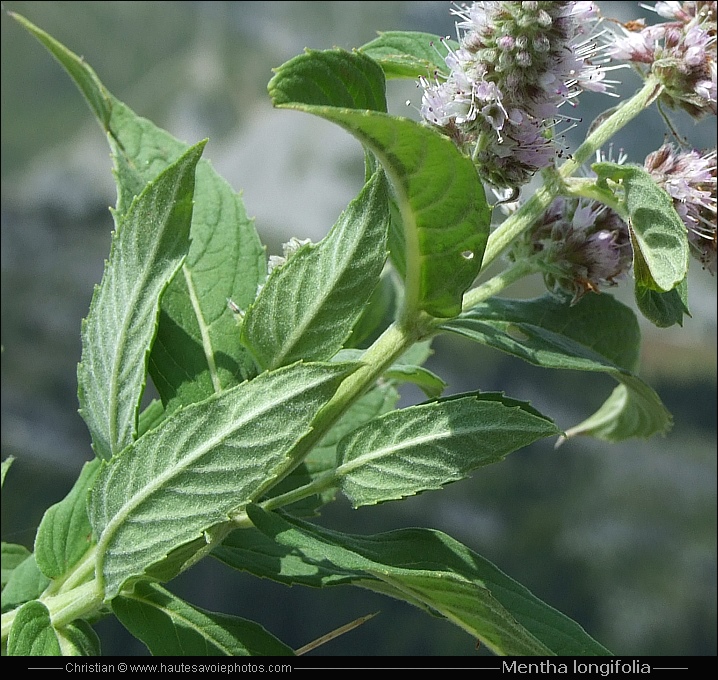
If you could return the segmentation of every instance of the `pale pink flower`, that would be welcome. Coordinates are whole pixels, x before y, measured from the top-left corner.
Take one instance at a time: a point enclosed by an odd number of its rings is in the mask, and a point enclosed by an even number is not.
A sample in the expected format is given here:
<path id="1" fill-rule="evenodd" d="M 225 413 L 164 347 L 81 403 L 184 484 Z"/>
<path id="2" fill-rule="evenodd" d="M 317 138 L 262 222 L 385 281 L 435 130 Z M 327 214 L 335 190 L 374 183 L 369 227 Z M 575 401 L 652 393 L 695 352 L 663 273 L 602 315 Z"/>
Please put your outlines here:
<path id="1" fill-rule="evenodd" d="M 419 81 L 424 90 L 421 113 L 427 121 L 442 128 L 476 163 L 483 178 L 495 186 L 515 188 L 527 182 L 534 173 L 554 162 L 559 149 L 549 133 L 559 122 L 568 119 L 558 109 L 566 103 L 573 105 L 581 90 L 608 92 L 612 83 L 606 80 L 601 54 L 604 49 L 592 36 L 598 20 L 598 12 L 594 2 L 476 2 L 455 8 L 460 47 L 450 51 L 445 61 L 450 73 L 445 77 L 439 76 L 432 82 L 424 78 Z"/>
<path id="2" fill-rule="evenodd" d="M 673 198 L 674 207 L 686 226 L 692 255 L 713 275 L 716 271 L 716 149 L 702 153 L 695 150 L 684 152 L 677 150 L 672 144 L 665 144 L 661 148 L 647 156 L 644 166 L 658 184 Z"/>

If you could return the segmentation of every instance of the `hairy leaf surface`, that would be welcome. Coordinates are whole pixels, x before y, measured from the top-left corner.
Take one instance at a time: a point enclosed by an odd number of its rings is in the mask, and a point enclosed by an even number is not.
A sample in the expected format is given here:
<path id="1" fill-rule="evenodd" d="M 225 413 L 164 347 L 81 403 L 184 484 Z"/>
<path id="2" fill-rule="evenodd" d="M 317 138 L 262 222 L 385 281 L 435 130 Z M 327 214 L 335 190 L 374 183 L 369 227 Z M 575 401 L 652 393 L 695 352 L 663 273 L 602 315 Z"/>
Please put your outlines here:
<path id="1" fill-rule="evenodd" d="M 8 582 L 14 570 L 31 555 L 30 551 L 23 545 L 2 542 L 1 547 L 1 585 L 3 589 Z"/>
<path id="2" fill-rule="evenodd" d="M 647 319 L 659 327 L 666 327 L 676 324 L 682 325 L 684 314 L 689 314 L 685 284 L 689 261 L 689 247 L 686 227 L 674 207 L 673 200 L 665 190 L 658 186 L 649 173 L 644 168 L 600 161 L 592 166 L 599 178 L 599 185 L 609 188 L 607 178 L 619 184 L 618 197 L 626 215 L 633 249 L 633 268 L 635 283 L 635 295 L 637 306 Z"/>
<path id="3" fill-rule="evenodd" d="M 87 513 L 87 495 L 97 476 L 101 463 L 100 459 L 96 458 L 92 461 L 84 464 L 79 476 L 70 492 L 63 500 L 49 508 L 42 518 L 35 540 L 35 556 L 39 569 L 50 578 L 56 578 L 61 576 L 77 563 L 90 547 L 92 530 Z"/>
<path id="4" fill-rule="evenodd" d="M 523 403 L 495 394 L 478 394 L 454 397 L 394 411 L 365 424 L 340 441 L 338 447 L 339 465 L 335 474 L 341 481 L 342 489 L 355 507 L 402 498 L 464 478 L 474 469 L 500 461 L 508 454 L 541 438 L 558 434 L 558 430 L 552 422 Z"/>
<path id="5" fill-rule="evenodd" d="M 61 652 L 59 643 L 50 619 L 50 613 L 43 603 L 34 600 L 23 605 L 17 612 L 8 636 L 7 645 L 7 656 L 60 656 Z"/>
<path id="6" fill-rule="evenodd" d="M 320 51 L 307 49 L 304 54 L 294 57 L 275 70 L 276 74 L 270 82 L 268 88 L 275 105 L 291 102 L 301 102 L 349 109 L 370 110 L 386 112 L 386 89 L 385 80 L 380 66 L 372 59 L 357 52 L 350 52 L 339 49 Z"/>
<path id="7" fill-rule="evenodd" d="M 673 206 L 673 199 L 657 184 L 646 170 L 640 167 L 607 162 L 592 164 L 601 184 L 606 185 L 606 178 L 621 183 L 623 194 L 621 198 L 629 217 L 629 226 L 635 255 L 640 257 L 634 261 L 634 272 L 638 285 L 662 292 L 670 291 L 686 278 L 688 267 L 689 249 L 686 228 Z"/>
<path id="8" fill-rule="evenodd" d="M 430 33 L 403 31 L 388 31 L 379 33 L 379 37 L 361 47 L 359 51 L 375 60 L 382 68 L 387 79 L 404 78 L 416 79 L 420 77 L 433 78 L 438 74 L 448 75 L 449 70 L 444 60 L 449 52 L 448 46 L 455 50 L 459 47 L 458 43 Z"/>
<path id="9" fill-rule="evenodd" d="M 337 446 L 342 437 L 378 416 L 392 410 L 400 399 L 396 389 L 391 383 L 382 381 L 356 401 L 311 451 L 300 466 L 299 466 L 279 484 L 271 490 L 270 496 L 273 497 L 308 484 L 329 472 L 335 470 L 338 464 Z M 335 484 L 318 493 L 303 499 L 288 506 L 289 511 L 296 516 L 307 516 L 316 515 L 321 507 L 334 500 L 339 489 L 339 480 Z"/>
<path id="10" fill-rule="evenodd" d="M 660 292 L 647 287 L 635 286 L 635 297 L 637 306 L 643 315 L 659 328 L 666 328 L 676 324 L 683 326 L 683 317 L 690 314 L 688 303 L 687 278 L 672 290 L 667 292 Z"/>
<path id="11" fill-rule="evenodd" d="M 113 599 L 127 579 L 138 576 L 173 550 L 199 537 L 213 526 L 227 521 L 229 513 L 261 495 L 280 473 L 292 466 L 291 452 L 297 442 L 309 432 L 313 418 L 351 369 L 339 364 L 298 364 L 260 375 L 255 379 L 179 411 L 139 439 L 119 456 L 102 467 L 89 498 L 89 516 L 98 539 L 97 575 L 104 587 L 106 600 Z"/>
<path id="12" fill-rule="evenodd" d="M 18 563 L 9 575 L 7 582 L 2 590 L 1 606 L 3 611 L 14 608 L 18 605 L 38 598 L 51 582 L 40 570 L 37 565 L 34 554 L 30 554 L 27 558 Z"/>
<path id="13" fill-rule="evenodd" d="M 62 628 L 54 630 L 56 634 L 60 647 L 62 656 L 100 656 L 101 652 L 101 647 L 99 638 L 94 630 L 86 620 L 78 619 Z"/>
<path id="14" fill-rule="evenodd" d="M 188 251 L 195 168 L 204 147 L 204 142 L 194 147 L 147 185 L 126 213 L 120 217 L 113 237 L 110 255 L 101 283 L 95 290 L 88 315 L 82 325 L 82 358 L 78 368 L 78 392 L 81 414 L 90 430 L 96 455 L 107 460 L 131 443 L 136 435 L 139 404 L 145 387 L 147 362 L 156 330 L 161 296 L 172 278 L 179 269 Z"/>
<path id="15" fill-rule="evenodd" d="M 242 339 L 259 365 L 264 368 L 275 368 L 301 360 L 330 360 L 345 343 L 378 282 L 386 257 L 386 242 L 389 217 L 386 180 L 381 170 L 374 174 L 361 192 L 342 214 L 330 232 L 319 244 L 305 246 L 289 257 L 287 262 L 273 271 L 255 302 L 249 309 L 242 325 Z"/>

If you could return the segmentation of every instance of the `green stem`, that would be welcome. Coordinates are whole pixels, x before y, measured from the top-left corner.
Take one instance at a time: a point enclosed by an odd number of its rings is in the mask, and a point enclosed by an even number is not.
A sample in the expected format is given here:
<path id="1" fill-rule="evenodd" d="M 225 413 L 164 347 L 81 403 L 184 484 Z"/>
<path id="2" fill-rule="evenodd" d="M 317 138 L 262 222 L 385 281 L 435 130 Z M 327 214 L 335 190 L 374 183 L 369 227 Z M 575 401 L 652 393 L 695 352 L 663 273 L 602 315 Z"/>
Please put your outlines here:
<path id="1" fill-rule="evenodd" d="M 634 96 L 623 103 L 594 130 L 579 147 L 576 151 L 559 169 L 559 173 L 564 179 L 572 175 L 618 132 L 622 128 L 641 113 L 657 99 L 663 90 L 663 86 L 656 78 L 648 77 L 642 88 Z"/>
<path id="2" fill-rule="evenodd" d="M 518 210 L 507 218 L 489 237 L 487 245 L 482 262 L 482 271 L 499 256 L 516 238 L 533 224 L 548 207 L 559 193 L 559 188 L 557 184 L 541 186 L 530 199 L 523 204 Z"/>
<path id="3" fill-rule="evenodd" d="M 571 157 L 557 171 L 557 181 L 545 185 L 538 189 L 535 194 L 512 215 L 508 218 L 490 235 L 482 263 L 483 270 L 491 263 L 524 231 L 534 223 L 562 190 L 562 182 L 572 175 L 586 162 L 622 128 L 647 108 L 661 94 L 663 87 L 656 79 L 649 77 L 642 88 L 631 98 L 627 100 L 600 124 L 585 140 Z"/>
<path id="4" fill-rule="evenodd" d="M 63 576 L 59 578 L 54 579 L 43 594 L 43 597 L 48 596 L 54 596 L 60 593 L 72 590 L 86 582 L 92 578 L 94 574 L 96 558 L 96 546 L 88 550 L 78 563 L 73 566 L 70 571 Z"/>
<path id="5" fill-rule="evenodd" d="M 565 180 L 575 172 L 604 144 L 659 96 L 662 85 L 649 77 L 641 90 L 619 107 L 594 130 L 567 161 L 553 175 L 553 179 L 537 190 L 532 197 L 490 235 L 482 265 L 482 271 L 505 250 L 520 234 L 531 226 L 565 188 Z M 362 366 L 344 381 L 332 399 L 319 414 L 312 432 L 301 444 L 295 460 L 297 464 L 341 416 L 374 382 L 392 362 L 418 340 L 429 335 L 440 320 L 433 319 L 412 308 L 405 308 L 404 315 L 399 322 L 389 327 L 362 357 Z M 519 279 L 537 271 L 535 264 L 530 260 L 517 263 L 464 295 L 463 310 L 468 309 L 496 294 Z M 269 510 L 287 505 L 336 485 L 335 473 L 331 472 L 308 485 L 265 501 L 262 506 Z M 246 526 L 251 524 L 244 511 L 233 516 L 234 525 Z"/>
<path id="6" fill-rule="evenodd" d="M 58 627 L 66 625 L 76 619 L 97 612 L 103 605 L 103 594 L 98 582 L 93 576 L 95 571 L 96 555 L 97 547 L 93 546 L 85 554 L 66 574 L 59 578 L 54 579 L 38 599 L 46 606 L 49 612 L 53 626 Z M 2 615 L 2 640 L 5 641 L 19 607 Z"/>
<path id="7" fill-rule="evenodd" d="M 55 595 L 43 595 L 39 599 L 47 608 L 50 614 L 52 625 L 56 628 L 64 626 L 79 618 L 85 617 L 99 610 L 103 602 L 103 597 L 96 581 L 92 580 L 74 588 Z M 6 640 L 20 606 L 13 610 L 2 615 L 1 630 L 3 643 Z"/>
<path id="8" fill-rule="evenodd" d="M 50 612 L 51 620 L 54 627 L 61 627 L 97 611 L 102 606 L 103 598 L 96 581 L 92 580 L 73 589 L 47 599 L 43 602 Z"/>
<path id="9" fill-rule="evenodd" d="M 264 510 L 271 511 L 294 503 L 337 486 L 338 476 L 334 470 L 318 477 L 311 483 L 267 500 L 259 504 Z M 242 526 L 247 525 L 248 519 L 244 512 L 236 518 L 235 523 Z"/>
<path id="10" fill-rule="evenodd" d="M 325 433 L 327 429 L 376 379 L 393 361 L 422 336 L 428 335 L 429 328 L 439 325 L 444 319 L 427 319 L 423 323 L 416 325 L 413 332 L 408 332 L 397 326 L 391 326 L 364 355 L 362 360 L 365 365 L 344 382 L 323 413 L 327 422 L 322 419 L 323 427 L 314 427 L 319 433 L 317 439 Z M 518 262 L 478 287 L 468 292 L 464 298 L 464 310 L 468 309 L 496 294 L 516 281 L 540 270 L 531 259 Z M 270 511 L 283 507 L 337 486 L 342 475 L 340 467 L 316 478 L 310 483 L 260 503 L 261 508 Z M 251 522 L 243 510 L 232 518 L 235 527 L 249 527 Z"/>
<path id="11" fill-rule="evenodd" d="M 584 198 L 602 203 L 618 214 L 624 222 L 628 222 L 628 216 L 624 202 L 617 199 L 615 194 L 609 190 L 598 187 L 594 178 L 574 178 L 567 181 L 564 188 L 564 194 L 568 196 Z"/>
<path id="12" fill-rule="evenodd" d="M 315 424 L 315 429 L 321 429 L 324 433 L 327 428 L 320 426 L 333 424 L 358 397 L 362 395 L 389 366 L 410 347 L 430 332 L 430 317 L 420 314 L 407 323 L 395 323 L 389 326 L 373 344 L 366 350 L 361 359 L 362 366 L 343 382 L 334 396 L 322 411 L 318 420 Z"/>
<path id="13" fill-rule="evenodd" d="M 431 334 L 434 328 L 445 320 L 425 316 L 409 327 L 394 324 L 366 351 L 362 358 L 363 366 L 343 382 L 334 397 L 320 414 L 312 433 L 303 443 L 313 446 L 328 429 L 365 390 L 407 349 L 418 340 Z M 528 259 L 516 263 L 480 286 L 468 292 L 464 298 L 464 309 L 468 309 L 496 294 L 516 281 L 539 270 L 533 260 Z M 269 511 L 283 507 L 337 486 L 342 475 L 340 467 L 316 478 L 310 483 L 260 503 L 261 508 Z M 252 525 L 244 510 L 232 517 L 234 527 L 247 527 Z"/>
<path id="14" fill-rule="evenodd" d="M 300 462 L 356 400 L 365 393 L 391 364 L 415 343 L 430 334 L 432 318 L 420 312 L 405 323 L 395 323 L 389 326 L 375 342 L 362 355 L 360 367 L 343 381 L 336 393 L 320 412 L 314 422 L 312 431 L 300 442 L 294 453 L 294 465 L 285 471 L 283 478 Z M 262 503 L 262 507 L 273 509 L 287 505 L 331 486 L 333 478 L 331 474 L 326 478 L 317 479 L 310 485 L 281 495 Z M 236 527 L 251 526 L 251 522 L 243 510 L 232 515 L 232 524 Z M 280 481 L 281 477 L 274 480 L 275 484 Z"/>
<path id="15" fill-rule="evenodd" d="M 510 285 L 524 277 L 542 270 L 532 259 L 525 259 L 516 262 L 500 273 L 488 280 L 484 283 L 468 291 L 464 296 L 462 306 L 463 311 L 466 311 L 481 303 L 497 294 Z"/>

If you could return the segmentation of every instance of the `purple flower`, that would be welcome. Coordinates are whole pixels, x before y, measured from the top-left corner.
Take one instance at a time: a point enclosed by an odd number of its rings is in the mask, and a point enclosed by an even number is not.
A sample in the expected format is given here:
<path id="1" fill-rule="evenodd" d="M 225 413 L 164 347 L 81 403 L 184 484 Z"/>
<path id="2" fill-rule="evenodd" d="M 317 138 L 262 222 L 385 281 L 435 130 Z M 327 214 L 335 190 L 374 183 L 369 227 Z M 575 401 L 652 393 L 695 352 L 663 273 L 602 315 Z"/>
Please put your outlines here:
<path id="1" fill-rule="evenodd" d="M 599 293 L 601 288 L 616 285 L 630 269 L 632 264 L 632 250 L 627 226 L 616 213 L 600 203 L 584 199 L 559 197 L 552 203 L 539 220 L 514 246 L 508 257 L 515 260 L 530 258 L 539 263 L 547 288 L 555 294 L 570 296 L 573 305 L 588 292 Z"/>
<path id="2" fill-rule="evenodd" d="M 687 7 L 683 7 L 683 3 L 675 1 L 660 1 L 655 3 L 654 11 L 660 16 L 686 22 L 690 21 L 695 15 L 695 2 L 689 3 L 685 3 Z"/>
<path id="3" fill-rule="evenodd" d="M 552 132 L 557 123 L 567 118 L 559 112 L 561 105 L 573 102 L 582 89 L 605 92 L 612 86 L 605 78 L 605 68 L 593 60 L 603 51 L 591 36 L 599 17 L 594 2 L 475 2 L 455 8 L 460 47 L 445 58 L 450 75 L 432 81 L 424 78 L 419 81 L 424 90 L 421 111 L 427 121 L 439 127 L 474 159 L 482 176 L 494 186 L 513 188 L 526 183 L 535 172 L 551 164 L 556 157 L 557 149 Z"/>
<path id="4" fill-rule="evenodd" d="M 680 152 L 670 144 L 666 144 L 646 157 L 644 166 L 658 184 L 673 198 L 674 207 L 686 226 L 692 255 L 713 275 L 716 271 L 716 149 L 701 153 L 695 150 Z"/>
<path id="5" fill-rule="evenodd" d="M 672 108 L 681 107 L 697 120 L 708 114 L 716 115 L 716 2 L 657 2 L 653 9 L 660 16 L 671 20 L 647 27 L 641 22 L 622 27 L 623 35 L 617 38 L 610 51 L 612 57 L 631 62 L 644 77 L 652 74 L 659 78 L 665 89 L 660 99 Z"/>

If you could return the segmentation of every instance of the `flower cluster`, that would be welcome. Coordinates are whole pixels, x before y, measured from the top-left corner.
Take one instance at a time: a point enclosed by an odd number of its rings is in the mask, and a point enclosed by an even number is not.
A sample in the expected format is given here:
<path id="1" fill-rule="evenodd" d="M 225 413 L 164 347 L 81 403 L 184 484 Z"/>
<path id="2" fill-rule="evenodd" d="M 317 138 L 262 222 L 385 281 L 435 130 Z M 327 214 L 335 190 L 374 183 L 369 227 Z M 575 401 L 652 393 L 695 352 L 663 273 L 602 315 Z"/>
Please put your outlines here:
<path id="1" fill-rule="evenodd" d="M 424 78 L 420 82 L 424 89 L 421 112 L 427 121 L 439 127 L 473 157 L 483 178 L 498 187 L 515 188 L 527 182 L 535 172 L 551 164 L 559 151 L 553 138 L 553 128 L 557 122 L 566 118 L 559 113 L 559 106 L 572 100 L 584 89 L 605 92 L 612 84 L 605 80 L 605 68 L 590 60 L 604 51 L 591 35 L 598 20 L 598 10 L 593 2 L 476 2 L 456 9 L 459 47 L 450 51 L 445 61 L 450 72 L 445 79 L 430 81 Z"/>
<path id="2" fill-rule="evenodd" d="M 514 245 L 508 257 L 515 261 L 531 257 L 540 266 L 547 288 L 557 294 L 570 296 L 573 305 L 588 292 L 599 292 L 601 288 L 615 285 L 630 269 L 632 262 L 632 250 L 627 226 L 613 210 L 595 201 L 579 198 L 558 197 L 543 214 L 540 220 Z"/>
<path id="3" fill-rule="evenodd" d="M 631 62 L 645 76 L 654 74 L 665 88 L 660 99 L 672 108 L 681 107 L 697 120 L 708 114 L 716 115 L 716 29 L 717 1 L 692 1 L 688 2 L 657 2 L 653 8 L 658 15 L 669 20 L 652 26 L 645 26 L 645 22 L 633 22 L 622 27 L 623 35 L 616 38 L 610 52 L 613 57 Z"/>
<path id="4" fill-rule="evenodd" d="M 660 186 L 673 198 L 675 209 L 687 227 L 689 242 L 693 256 L 712 274 L 716 274 L 716 221 L 717 217 L 716 184 L 716 149 L 703 153 L 693 150 L 682 153 L 670 144 L 664 144 L 661 148 L 647 156 L 644 166 L 656 182 Z"/>

